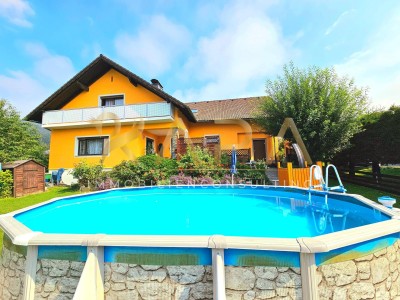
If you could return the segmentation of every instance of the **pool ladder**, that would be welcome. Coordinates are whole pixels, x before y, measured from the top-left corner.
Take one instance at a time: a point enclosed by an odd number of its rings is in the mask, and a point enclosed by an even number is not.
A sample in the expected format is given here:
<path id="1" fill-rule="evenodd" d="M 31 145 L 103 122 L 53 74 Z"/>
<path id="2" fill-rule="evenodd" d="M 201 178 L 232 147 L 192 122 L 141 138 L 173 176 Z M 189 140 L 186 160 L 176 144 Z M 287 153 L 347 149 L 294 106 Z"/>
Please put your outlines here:
<path id="1" fill-rule="evenodd" d="M 325 232 L 327 226 L 330 225 L 330 230 L 334 233 L 333 218 L 337 219 L 340 218 L 341 222 L 340 230 L 344 230 L 346 223 L 348 211 L 330 210 L 328 204 L 328 192 L 331 191 L 335 192 L 346 193 L 346 190 L 343 185 L 337 169 L 334 165 L 330 164 L 326 167 L 325 179 L 324 181 L 323 174 L 321 167 L 318 165 L 312 165 L 310 169 L 309 203 L 312 208 L 312 214 L 316 230 L 320 234 Z M 324 203 L 322 206 L 318 207 L 312 205 L 311 192 L 314 189 L 321 189 L 324 196 Z M 331 168 L 334 170 L 336 177 L 338 181 L 339 185 L 335 186 L 329 187 L 328 181 L 329 179 L 328 175 Z M 313 186 L 313 180 L 319 182 Z M 316 215 L 320 215 L 318 219 Z"/>
<path id="2" fill-rule="evenodd" d="M 309 199 L 311 202 L 311 190 L 316 189 L 320 189 L 324 192 L 326 192 L 325 197 L 325 201 L 327 205 L 327 192 L 331 191 L 335 192 L 346 193 L 346 190 L 343 185 L 340 177 L 336 167 L 332 164 L 329 164 L 326 168 L 325 176 L 325 180 L 324 181 L 322 169 L 319 165 L 312 165 L 310 168 L 310 176 L 309 195 Z M 334 171 L 339 184 L 340 185 L 329 187 L 328 181 L 329 183 L 329 169 L 333 169 Z M 313 186 L 313 181 L 317 181 L 318 183 L 314 185 Z"/>

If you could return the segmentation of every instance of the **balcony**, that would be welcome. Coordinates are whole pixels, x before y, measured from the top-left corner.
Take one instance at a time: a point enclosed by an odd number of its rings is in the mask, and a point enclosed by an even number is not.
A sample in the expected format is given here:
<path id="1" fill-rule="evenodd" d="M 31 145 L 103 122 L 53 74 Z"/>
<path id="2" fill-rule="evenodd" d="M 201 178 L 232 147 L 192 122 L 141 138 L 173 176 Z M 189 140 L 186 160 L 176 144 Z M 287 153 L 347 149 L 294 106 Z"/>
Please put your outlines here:
<path id="1" fill-rule="evenodd" d="M 163 102 L 161 103 L 152 103 L 128 105 L 123 106 L 101 107 L 78 109 L 47 111 L 43 113 L 42 124 L 43 128 L 72 127 L 88 127 L 100 124 L 105 125 L 111 125 L 117 122 L 124 123 L 147 122 L 167 122 L 173 120 L 172 107 L 170 103 Z"/>

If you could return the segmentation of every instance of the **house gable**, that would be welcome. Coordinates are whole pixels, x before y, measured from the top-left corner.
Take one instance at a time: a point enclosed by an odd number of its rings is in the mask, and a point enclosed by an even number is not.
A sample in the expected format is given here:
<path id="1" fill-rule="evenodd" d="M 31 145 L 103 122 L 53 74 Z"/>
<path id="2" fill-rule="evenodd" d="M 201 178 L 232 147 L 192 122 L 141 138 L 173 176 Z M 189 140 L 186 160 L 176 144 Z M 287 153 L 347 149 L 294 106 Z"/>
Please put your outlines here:
<path id="1" fill-rule="evenodd" d="M 73 99 L 83 92 L 87 92 L 90 91 L 90 86 L 100 78 L 112 69 L 117 71 L 127 77 L 130 83 L 135 87 L 142 87 L 153 93 L 168 102 L 171 102 L 176 107 L 192 122 L 197 122 L 190 108 L 172 96 L 133 73 L 103 55 L 101 55 L 93 61 L 44 101 L 25 117 L 26 120 L 42 122 L 42 115 L 43 111 L 55 110 L 59 110 L 65 106 Z"/>
<path id="2" fill-rule="evenodd" d="M 101 98 L 105 98 L 111 95 L 121 95 L 124 100 L 124 105 L 159 102 L 167 101 L 158 95 L 140 85 L 134 86 L 129 80 L 129 78 L 114 69 L 111 69 L 98 79 L 92 84 L 90 86 L 88 91 L 83 91 L 60 109 L 73 109 L 95 107 L 101 106 Z"/>

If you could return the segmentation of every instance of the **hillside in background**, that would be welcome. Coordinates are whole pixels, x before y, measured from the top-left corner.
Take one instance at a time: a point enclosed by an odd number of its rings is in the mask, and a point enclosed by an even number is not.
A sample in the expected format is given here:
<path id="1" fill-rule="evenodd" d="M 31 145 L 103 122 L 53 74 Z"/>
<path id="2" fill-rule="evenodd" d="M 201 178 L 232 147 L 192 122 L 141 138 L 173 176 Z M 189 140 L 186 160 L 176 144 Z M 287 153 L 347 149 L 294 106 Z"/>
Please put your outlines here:
<path id="1" fill-rule="evenodd" d="M 47 145 L 47 148 L 49 148 L 50 138 L 50 131 L 42 127 L 42 125 L 38 123 L 25 121 L 31 124 L 37 128 L 42 137 L 42 141 Z"/>

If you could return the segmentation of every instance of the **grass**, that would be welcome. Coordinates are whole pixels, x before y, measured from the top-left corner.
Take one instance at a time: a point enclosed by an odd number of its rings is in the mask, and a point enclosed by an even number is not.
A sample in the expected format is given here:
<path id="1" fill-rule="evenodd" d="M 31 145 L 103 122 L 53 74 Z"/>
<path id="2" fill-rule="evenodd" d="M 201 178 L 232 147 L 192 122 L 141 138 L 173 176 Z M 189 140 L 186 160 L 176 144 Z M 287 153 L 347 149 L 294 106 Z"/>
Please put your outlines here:
<path id="1" fill-rule="evenodd" d="M 48 190 L 42 193 L 31 195 L 26 196 L 18 198 L 0 198 L 0 214 L 4 214 L 10 212 L 33 205 L 58 197 L 62 197 L 71 195 L 79 193 L 79 190 L 73 189 L 69 187 L 56 186 L 48 189 Z M 0 230 L 0 249 L 2 249 L 3 239 L 3 232 L 4 231 Z"/>
<path id="2" fill-rule="evenodd" d="M 383 191 L 378 190 L 371 188 L 358 185 L 350 183 L 344 182 L 343 184 L 349 194 L 358 194 L 376 202 L 377 202 L 378 197 L 383 196 L 390 196 L 394 198 L 399 200 L 395 205 L 395 207 L 399 207 L 400 209 L 400 199 L 398 195 L 393 194 Z M 338 182 L 337 181 L 333 179 L 329 179 L 329 186 L 333 186 L 338 184 Z"/>
<path id="3" fill-rule="evenodd" d="M 396 167 L 382 166 L 381 169 L 381 174 L 384 175 L 400 176 L 400 167 Z M 372 169 L 371 167 L 367 167 L 365 168 L 356 168 L 356 170 L 364 172 L 372 173 Z"/>

